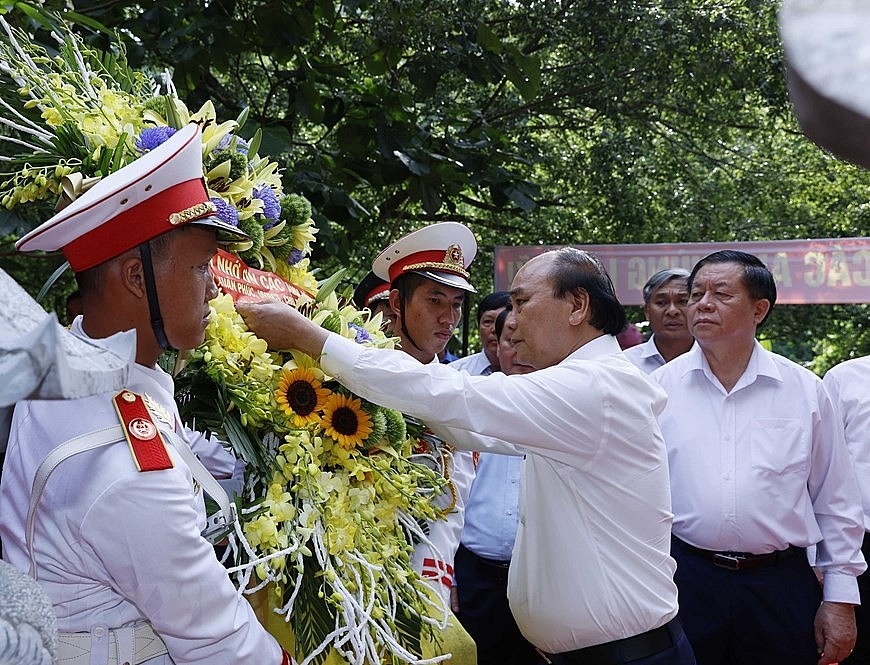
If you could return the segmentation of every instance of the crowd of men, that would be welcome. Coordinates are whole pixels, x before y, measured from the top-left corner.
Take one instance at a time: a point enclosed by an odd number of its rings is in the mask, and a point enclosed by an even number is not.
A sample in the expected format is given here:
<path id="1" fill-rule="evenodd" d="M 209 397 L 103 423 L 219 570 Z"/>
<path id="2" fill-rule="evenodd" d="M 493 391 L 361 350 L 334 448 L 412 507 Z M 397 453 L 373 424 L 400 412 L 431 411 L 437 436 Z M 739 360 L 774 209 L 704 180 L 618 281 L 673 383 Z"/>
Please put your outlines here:
<path id="1" fill-rule="evenodd" d="M 427 423 L 434 435 L 428 457 L 440 460 L 449 487 L 436 499 L 440 513 L 414 551 L 413 564 L 457 615 L 459 640 L 475 641 L 479 663 L 686 665 L 805 665 L 867 662 L 866 614 L 855 614 L 866 579 L 862 546 L 869 523 L 865 434 L 870 415 L 862 358 L 833 369 L 824 380 L 760 345 L 755 336 L 777 303 L 774 277 L 760 259 L 740 251 L 716 251 L 689 271 L 667 270 L 653 276 L 643 291 L 651 337 L 623 353 L 616 337 L 628 323 L 607 271 L 593 254 L 569 246 L 534 257 L 517 272 L 509 292 L 483 296 L 476 311 L 482 351 L 448 365 L 440 362 L 469 295 L 476 293 L 468 269 L 478 249 L 474 235 L 462 224 L 444 221 L 397 239 L 377 256 L 354 296 L 358 306 L 370 309 L 401 342 L 398 351 L 369 348 L 327 331 L 282 303 L 237 304 L 248 326 L 276 349 L 302 349 L 353 392 Z M 193 124 L 96 187 L 19 241 L 20 249 L 63 250 L 76 274 L 83 308 L 69 331 L 78 340 L 112 349 L 120 332 L 136 330 L 126 390 L 59 402 L 21 401 L 14 410 L 0 489 L 0 532 L 5 560 L 39 580 L 58 620 L 58 659 L 66 664 L 289 663 L 291 657 L 264 629 L 234 588 L 205 536 L 203 491 L 227 502 L 216 477 L 230 485 L 242 468 L 220 443 L 183 425 L 174 402 L 172 378 L 156 366 L 163 350 L 195 348 L 202 341 L 216 287 L 207 267 L 219 241 L 241 233 L 217 219 L 203 184 L 199 129 Z"/>
<path id="2" fill-rule="evenodd" d="M 686 271 L 667 270 L 653 276 L 642 291 L 651 337 L 623 353 L 616 337 L 627 323 L 604 266 L 590 253 L 568 247 L 535 257 L 519 270 L 508 293 L 481 298 L 477 314 L 482 352 L 449 366 L 447 345 L 472 287 L 467 270 L 477 246 L 468 228 L 446 222 L 400 238 L 377 257 L 354 297 L 401 340 L 400 351 L 370 349 L 318 327 L 290 307 L 275 303 L 238 305 L 249 325 L 275 348 L 296 348 L 321 357 L 324 368 L 358 394 L 428 423 L 440 440 L 435 451 L 452 485 L 413 562 L 465 625 L 483 663 L 574 665 L 814 665 L 870 663 L 870 613 L 860 605 L 870 592 L 865 556 L 870 552 L 870 393 L 867 389 L 868 358 L 856 358 L 831 369 L 823 379 L 760 345 L 755 336 L 777 303 L 775 279 L 759 258 L 739 251 L 715 252 Z M 171 380 L 155 363 L 162 350 L 194 348 L 202 341 L 214 286 L 207 267 L 219 241 L 241 238 L 239 230 L 220 222 L 203 183 L 200 130 L 191 125 L 132 164 L 116 172 L 19 241 L 19 250 L 63 250 L 80 285 L 70 333 L 33 325 L 26 340 L 12 338 L 17 368 L 0 387 L 0 406 L 14 405 L 1 485 L 0 662 L 78 665 L 289 664 L 292 658 L 259 624 L 249 605 L 238 596 L 206 537 L 203 489 L 220 503 L 241 468 L 219 443 L 180 423 Z M 851 57 L 826 57 L 867 22 L 855 21 L 848 2 L 819 20 L 806 3 L 786 2 L 783 32 L 798 116 L 813 139 L 864 166 L 868 164 L 866 89 Z M 82 357 L 115 366 L 96 379 L 64 356 L 87 348 Z M 2 308 L 0 351 L 7 353 L 11 323 L 22 311 Z M 107 398 L 105 390 L 123 377 L 125 390 Z"/>
<path id="3" fill-rule="evenodd" d="M 862 378 L 868 359 L 855 359 L 830 370 L 822 382 L 804 368 L 764 349 L 756 339 L 757 330 L 768 318 L 777 299 L 772 273 L 755 257 L 737 250 L 710 254 L 689 271 L 669 268 L 653 275 L 643 289 L 644 311 L 651 333 L 646 342 L 630 347 L 622 355 L 665 391 L 668 405 L 654 413 L 667 451 L 673 522 L 670 529 L 670 555 L 676 563 L 674 578 L 679 594 L 681 623 L 699 663 L 863 663 L 870 657 L 865 614 L 859 604 L 868 584 L 865 561 L 868 506 L 866 426 L 870 425 L 870 404 Z M 517 625 L 529 620 L 516 583 L 509 605 L 508 570 L 516 557 L 515 540 L 521 512 L 519 500 L 523 458 L 479 443 L 468 447 L 499 452 L 480 452 L 455 559 L 453 609 L 476 643 L 480 663 L 587 662 L 589 646 L 548 652 L 545 638 L 537 639 L 535 650 Z M 479 300 L 477 318 L 482 351 L 452 364 L 471 375 L 528 373 L 548 367 L 552 359 L 524 366 L 501 360 L 529 343 L 530 332 L 515 336 L 516 322 L 508 323 L 513 307 L 527 308 L 522 279 L 510 292 L 493 293 Z M 457 440 L 488 434 L 486 414 L 490 406 L 482 402 L 480 419 L 457 426 L 450 417 L 444 425 L 466 430 Z M 673 660 L 626 659 L 624 638 L 600 662 L 681 662 L 678 648 Z M 466 396 L 459 400 L 470 415 L 476 400 Z M 559 272 L 550 272 L 548 288 L 558 289 Z M 540 331 L 555 331 L 549 319 L 540 320 Z M 517 446 L 528 456 L 538 451 L 529 443 Z M 559 520 L 571 506 L 568 502 L 557 510 Z M 528 404 L 524 404 L 524 418 L 534 417 Z M 525 515 L 530 515 L 530 499 L 525 500 Z M 518 438 L 502 437 L 518 445 Z"/>

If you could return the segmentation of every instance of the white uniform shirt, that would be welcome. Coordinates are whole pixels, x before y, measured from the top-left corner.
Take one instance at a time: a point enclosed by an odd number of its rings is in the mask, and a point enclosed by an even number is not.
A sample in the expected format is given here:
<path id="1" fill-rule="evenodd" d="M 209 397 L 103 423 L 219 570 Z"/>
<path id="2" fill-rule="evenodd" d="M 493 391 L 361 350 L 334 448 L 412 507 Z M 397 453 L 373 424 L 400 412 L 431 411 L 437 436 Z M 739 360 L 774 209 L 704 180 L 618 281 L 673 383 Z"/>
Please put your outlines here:
<path id="1" fill-rule="evenodd" d="M 192 473 L 171 446 L 167 446 L 175 468 L 161 471 L 138 472 L 126 441 L 73 456 L 60 464 L 47 483 L 36 512 L 34 540 L 38 579 L 52 602 L 61 632 L 87 632 L 99 625 L 114 628 L 148 620 L 167 645 L 170 654 L 147 661 L 149 665 L 170 664 L 235 665 L 239 663 L 280 664 L 283 655 L 276 641 L 260 626 L 248 602 L 239 596 L 210 544 L 199 535 L 205 519 L 201 489 L 195 494 Z M 31 484 L 37 468 L 50 450 L 68 439 L 120 423 L 109 393 L 77 400 L 21 402 L 16 406 L 0 490 L 0 531 L 6 560 L 25 572 L 30 565 L 24 534 Z M 167 410 L 176 414 L 173 396 L 160 386 L 168 377 L 159 370 L 135 366 L 128 388 L 138 393 L 146 392 Z"/>
<path id="2" fill-rule="evenodd" d="M 421 365 L 401 352 L 371 350 L 331 334 L 324 348 L 323 368 L 366 399 L 418 416 L 458 446 L 496 452 L 527 453 L 521 488 L 522 515 L 509 574 L 508 591 L 512 611 L 525 637 L 546 652 L 559 653 L 635 635 L 666 624 L 677 612 L 676 588 L 672 579 L 676 564 L 669 555 L 671 518 L 666 453 L 656 418 L 666 402 L 662 391 L 622 357 L 615 338 L 606 335 L 583 346 L 558 365 L 525 375 L 477 377 L 445 367 Z"/>
<path id="3" fill-rule="evenodd" d="M 654 340 L 655 335 L 651 335 L 649 339 L 645 342 L 628 348 L 623 351 L 623 355 L 637 367 L 647 374 L 649 374 L 660 367 L 666 362 L 656 346 Z"/>
<path id="4" fill-rule="evenodd" d="M 806 547 L 819 543 L 816 564 L 824 573 L 824 600 L 858 604 L 859 600 L 856 578 L 866 567 L 860 550 L 863 534 L 859 492 L 833 405 L 818 376 L 778 355 L 765 351 L 757 341 L 747 368 L 729 394 L 713 374 L 700 346 L 673 360 L 652 375 L 668 393 L 668 405 L 659 418 L 668 449 L 674 512 L 673 534 L 690 544 L 707 550 L 765 553 L 793 546 Z"/>
<path id="5" fill-rule="evenodd" d="M 861 357 L 844 362 L 832 368 L 825 374 L 823 382 L 840 414 L 845 434 L 845 440 L 854 466 L 856 478 L 862 498 L 863 506 L 865 531 L 870 531 L 870 357 Z"/>

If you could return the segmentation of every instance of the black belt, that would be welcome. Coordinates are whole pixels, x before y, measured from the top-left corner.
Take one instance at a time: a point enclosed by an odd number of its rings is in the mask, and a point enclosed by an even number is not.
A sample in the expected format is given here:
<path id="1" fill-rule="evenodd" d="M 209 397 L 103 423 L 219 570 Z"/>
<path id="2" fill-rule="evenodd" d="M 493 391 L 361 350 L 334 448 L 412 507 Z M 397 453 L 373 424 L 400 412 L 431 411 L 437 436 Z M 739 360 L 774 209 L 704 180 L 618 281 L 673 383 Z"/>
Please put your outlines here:
<path id="1" fill-rule="evenodd" d="M 714 551 L 702 549 L 689 544 L 674 536 L 673 539 L 679 547 L 687 552 L 708 560 L 718 567 L 735 571 L 757 569 L 775 565 L 800 554 L 805 556 L 806 552 L 805 548 L 790 546 L 786 549 L 763 554 L 753 554 L 744 552 L 724 551 Z"/>
<path id="2" fill-rule="evenodd" d="M 544 654 L 553 665 L 622 665 L 651 656 L 674 647 L 684 633 L 676 617 L 664 625 L 660 627 L 635 636 L 557 654 Z"/>
<path id="3" fill-rule="evenodd" d="M 486 566 L 503 570 L 509 569 L 510 564 L 510 560 L 496 560 L 487 558 L 479 555 L 469 549 L 460 543 L 459 548 L 467 552 L 479 563 Z"/>

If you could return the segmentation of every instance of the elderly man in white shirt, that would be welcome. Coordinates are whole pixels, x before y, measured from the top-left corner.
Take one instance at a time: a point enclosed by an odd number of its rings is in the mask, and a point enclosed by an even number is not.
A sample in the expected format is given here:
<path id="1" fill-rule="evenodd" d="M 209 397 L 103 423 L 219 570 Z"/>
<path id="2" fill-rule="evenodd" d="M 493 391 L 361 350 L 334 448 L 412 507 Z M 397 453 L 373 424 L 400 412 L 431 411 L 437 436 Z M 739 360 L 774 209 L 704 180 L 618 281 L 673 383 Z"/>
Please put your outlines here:
<path id="1" fill-rule="evenodd" d="M 839 662 L 849 654 L 855 640 L 854 605 L 859 602 L 856 578 L 866 567 L 860 549 L 863 527 L 859 493 L 834 408 L 820 378 L 789 360 L 765 350 L 755 339 L 756 329 L 767 318 L 777 297 L 772 274 L 756 256 L 728 249 L 709 255 L 695 266 L 690 277 L 689 324 L 698 345 L 652 374 L 668 394 L 668 406 L 659 417 L 668 450 L 674 511 L 673 545 L 683 622 L 700 664 L 816 665 Z M 822 591 L 807 561 L 805 549 L 817 545 L 817 565 L 825 579 Z"/>
<path id="2" fill-rule="evenodd" d="M 657 272 L 647 281 L 643 288 L 644 312 L 653 335 L 645 342 L 624 350 L 625 357 L 645 372 L 649 374 L 674 358 L 686 352 L 691 348 L 694 341 L 688 329 L 686 318 L 686 309 L 688 301 L 687 281 L 689 274 L 687 270 L 679 268 L 669 268 Z"/>
<path id="3" fill-rule="evenodd" d="M 524 635 L 556 664 L 614 663 L 691 665 L 695 658 L 678 622 L 673 560 L 669 555 L 671 515 L 665 446 L 655 417 L 664 406 L 664 393 L 623 357 L 614 337 L 626 320 L 606 271 L 595 257 L 578 249 L 566 248 L 534 257 L 516 274 L 511 291 L 513 310 L 508 320 L 518 361 L 538 369 L 527 375 L 477 377 L 436 365 L 420 365 L 398 352 L 365 348 L 330 334 L 280 303 L 239 306 L 250 326 L 274 348 L 294 347 L 322 358 L 324 369 L 367 399 L 419 416 L 460 447 L 497 452 L 526 452 L 521 494 L 521 517 L 507 583 L 511 608 Z"/>

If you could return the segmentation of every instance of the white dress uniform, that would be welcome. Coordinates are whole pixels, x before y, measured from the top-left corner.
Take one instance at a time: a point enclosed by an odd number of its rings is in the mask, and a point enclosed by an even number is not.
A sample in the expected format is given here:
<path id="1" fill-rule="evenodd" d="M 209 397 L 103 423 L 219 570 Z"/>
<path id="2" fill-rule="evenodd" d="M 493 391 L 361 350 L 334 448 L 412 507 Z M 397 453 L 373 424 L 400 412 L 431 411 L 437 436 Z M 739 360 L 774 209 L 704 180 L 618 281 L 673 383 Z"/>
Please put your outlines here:
<path id="1" fill-rule="evenodd" d="M 462 224 L 455 222 L 443 222 L 422 228 L 402 237 L 380 252 L 373 262 L 372 271 L 384 284 L 395 285 L 396 281 L 406 273 L 414 273 L 432 281 L 471 293 L 476 292 L 469 280 L 468 268 L 477 252 L 477 242 L 472 232 Z M 449 608 L 449 597 L 453 582 L 453 562 L 459 543 L 464 522 L 464 506 L 469 494 L 474 476 L 474 458 L 471 452 L 453 450 L 448 440 L 448 446 L 437 445 L 435 449 L 430 448 L 427 452 L 435 458 L 441 458 L 448 486 L 435 503 L 446 512 L 445 518 L 430 522 L 428 535 L 431 545 L 419 544 L 415 547 L 411 562 L 414 569 L 424 577 L 434 582 L 434 587 Z M 434 357 L 429 364 L 439 364 L 438 358 Z M 403 381 L 397 380 L 393 386 L 403 386 Z"/>
<path id="2" fill-rule="evenodd" d="M 53 603 L 60 632 L 89 632 L 96 640 L 109 629 L 149 621 L 165 643 L 170 653 L 147 661 L 150 665 L 201 663 L 205 664 L 280 663 L 283 655 L 277 642 L 261 627 L 247 601 L 240 597 L 209 543 L 199 535 L 206 521 L 202 493 L 195 485 L 191 471 L 171 446 L 167 446 L 175 468 L 159 471 L 139 472 L 127 443 L 123 440 L 64 460 L 47 482 L 36 512 L 33 544 L 37 578 Z M 0 493 L 0 531 L 6 560 L 23 571 L 31 564 L 24 538 L 27 502 L 36 468 L 54 447 L 73 437 L 119 424 L 110 393 L 77 400 L 21 402 L 15 409 Z M 151 397 L 162 410 L 178 418 L 173 398 L 161 383 L 170 378 L 160 370 L 136 366 L 128 389 Z M 207 440 L 200 436 L 194 439 L 202 450 Z M 186 441 L 190 431 L 179 428 L 178 432 Z"/>
<path id="3" fill-rule="evenodd" d="M 464 524 L 464 508 L 470 493 L 475 474 L 474 455 L 470 450 L 453 450 L 449 442 L 446 447 L 441 447 L 437 450 L 428 450 L 429 454 L 443 457 L 448 485 L 435 503 L 446 512 L 443 518 L 428 522 L 428 539 L 432 545 L 419 544 L 415 546 L 411 561 L 413 569 L 432 582 L 442 601 L 449 607 L 450 591 L 453 585 L 453 567 L 455 554 L 459 544 Z M 433 362 L 438 365 L 437 357 Z"/>
<path id="4" fill-rule="evenodd" d="M 165 373 L 133 364 L 126 390 L 116 401 L 113 392 L 67 401 L 24 401 L 15 405 L 0 491 L 0 531 L 6 560 L 21 570 L 31 569 L 49 597 L 57 617 L 62 665 L 148 664 L 153 665 L 234 665 L 239 663 L 286 664 L 290 658 L 258 622 L 250 605 L 236 590 L 209 542 L 199 534 L 206 523 L 202 490 L 184 456 L 199 466 L 183 445 L 191 446 L 218 475 L 231 475 L 235 463 L 211 441 L 182 428 L 174 402 L 172 381 Z M 17 242 L 20 250 L 62 250 L 74 271 L 81 273 L 186 223 L 238 236 L 240 232 L 217 218 L 202 176 L 202 140 L 198 125 L 187 125 L 155 149 L 103 179 L 53 217 Z M 68 440 L 109 429 L 117 430 L 103 436 L 111 443 L 64 458 L 48 477 L 36 503 L 29 501 L 35 477 L 49 454 Z M 26 538 L 29 504 L 34 505 L 32 538 Z M 173 443 L 164 444 L 156 435 L 156 427 L 166 428 Z M 136 418 L 118 415 L 133 404 L 138 410 Z M 129 425 L 130 446 L 119 424 Z M 196 476 L 210 483 L 203 468 Z"/>

